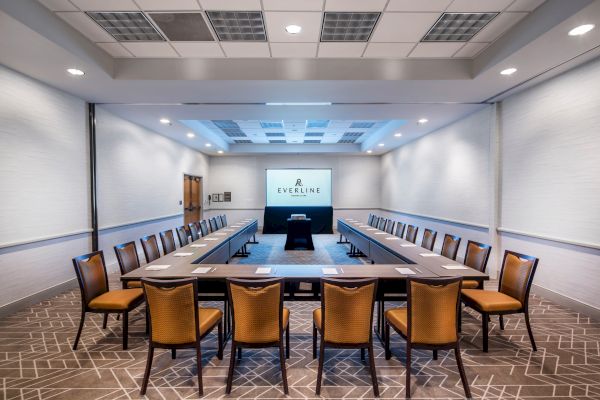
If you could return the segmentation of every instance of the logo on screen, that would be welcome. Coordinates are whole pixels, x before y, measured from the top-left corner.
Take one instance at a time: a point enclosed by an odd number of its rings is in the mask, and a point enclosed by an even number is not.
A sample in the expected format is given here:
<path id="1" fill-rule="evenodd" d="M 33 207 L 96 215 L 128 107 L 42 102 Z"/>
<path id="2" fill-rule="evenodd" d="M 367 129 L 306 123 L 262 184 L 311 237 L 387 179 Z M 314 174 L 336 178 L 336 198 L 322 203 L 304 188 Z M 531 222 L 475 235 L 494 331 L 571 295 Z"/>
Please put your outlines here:
<path id="1" fill-rule="evenodd" d="M 303 183 L 301 178 L 297 178 L 296 182 L 294 187 L 281 187 L 277 188 L 277 194 L 287 194 L 293 197 L 306 197 L 310 195 L 318 195 L 322 192 L 320 187 L 304 187 Z"/>
<path id="2" fill-rule="evenodd" d="M 296 181 L 296 185 L 294 186 L 303 186 L 301 179 L 297 179 Z"/>

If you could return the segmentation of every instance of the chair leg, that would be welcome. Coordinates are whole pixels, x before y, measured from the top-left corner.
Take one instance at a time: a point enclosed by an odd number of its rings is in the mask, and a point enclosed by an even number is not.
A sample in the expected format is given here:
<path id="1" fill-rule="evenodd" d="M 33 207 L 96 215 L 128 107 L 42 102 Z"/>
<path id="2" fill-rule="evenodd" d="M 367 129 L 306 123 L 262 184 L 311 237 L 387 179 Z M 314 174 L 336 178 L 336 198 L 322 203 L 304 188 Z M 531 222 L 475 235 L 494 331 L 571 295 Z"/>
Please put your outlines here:
<path id="1" fill-rule="evenodd" d="M 390 341 L 390 327 L 388 323 L 386 321 L 385 328 L 385 342 L 384 340 L 385 346 L 385 359 L 388 360 L 391 358 Z"/>
<path id="2" fill-rule="evenodd" d="M 437 350 L 433 350 L 433 360 L 437 360 L 438 358 L 438 352 Z"/>
<path id="3" fill-rule="evenodd" d="M 462 312 L 463 310 L 462 303 L 460 303 L 459 306 L 458 314 L 457 318 L 458 332 L 462 332 Z"/>
<path id="4" fill-rule="evenodd" d="M 525 317 L 525 320 L 529 336 L 533 350 L 533 351 L 537 351 L 537 347 L 534 338 L 530 322 L 528 310 L 526 309 L 524 313 Z"/>
<path id="5" fill-rule="evenodd" d="M 503 330 L 504 330 L 504 324 L 503 315 L 499 315 L 499 319 L 500 329 Z"/>
<path id="6" fill-rule="evenodd" d="M 237 347 L 237 353 L 238 361 L 241 361 L 242 357 L 242 349 L 241 347 Z"/>
<path id="7" fill-rule="evenodd" d="M 116 319 L 119 320 L 120 320 L 120 314 L 117 314 L 117 315 Z"/>
<path id="8" fill-rule="evenodd" d="M 236 343 L 232 339 L 231 350 L 230 363 L 228 375 L 227 379 L 226 394 L 230 394 L 231 392 L 233 378 L 235 362 L 236 354 Z"/>
<path id="9" fill-rule="evenodd" d="M 176 359 L 176 349 L 174 348 L 172 349 L 171 350 L 171 355 L 172 359 Z"/>
<path id="10" fill-rule="evenodd" d="M 321 337 L 319 356 L 318 373 L 317 377 L 316 390 L 316 395 L 320 395 L 321 390 L 322 378 L 323 371 L 324 357 L 324 341 Z"/>
<path id="11" fill-rule="evenodd" d="M 127 350 L 128 346 L 128 311 L 124 311 L 126 312 L 123 312 L 123 350 Z"/>
<path id="12" fill-rule="evenodd" d="M 203 391 L 202 370 L 202 364 L 200 341 L 198 340 L 196 347 L 197 366 L 198 386 L 198 392 L 200 397 L 204 396 L 203 395 Z"/>
<path id="13" fill-rule="evenodd" d="M 482 325 L 483 345 L 483 352 L 488 352 L 488 325 L 489 317 L 487 313 L 483 313 L 482 316 Z"/>
<path id="14" fill-rule="evenodd" d="M 455 356 L 460 375 L 462 384 L 464 389 L 465 395 L 467 399 L 471 399 L 472 398 L 469 385 L 464 369 L 460 352 L 460 350 L 458 342 L 457 343 L 455 349 Z"/>
<path id="15" fill-rule="evenodd" d="M 223 335 L 223 321 L 221 320 L 218 325 L 218 349 L 217 356 L 219 360 L 223 360 L 223 340 L 224 342 Z"/>
<path id="16" fill-rule="evenodd" d="M 365 350 L 366 349 L 362 348 L 360 350 L 361 361 L 363 361 L 364 363 L 365 359 Z"/>
<path id="17" fill-rule="evenodd" d="M 313 358 L 314 360 L 317 356 L 317 329 L 315 324 L 313 322 L 313 338 L 312 336 L 313 342 Z"/>
<path id="18" fill-rule="evenodd" d="M 405 398 L 410 400 L 411 396 L 410 384 L 411 368 L 411 347 L 409 342 L 407 339 L 406 358 L 406 375 L 405 394 Z"/>
<path id="19" fill-rule="evenodd" d="M 374 395 L 375 397 L 379 397 L 379 391 L 377 378 L 376 371 L 374 355 L 372 342 L 371 342 L 368 349 L 370 370 L 372 381 Z"/>
<path id="20" fill-rule="evenodd" d="M 151 370 L 152 363 L 153 361 L 154 349 L 152 345 L 152 343 L 151 342 L 148 349 L 147 362 L 142 385 L 140 395 L 145 395 L 148 383 Z"/>
<path id="21" fill-rule="evenodd" d="M 279 348 L 279 354 L 281 370 L 283 384 L 284 390 L 284 394 L 287 395 L 289 391 L 288 388 L 287 376 L 286 369 L 285 360 L 284 347 L 282 338 L 280 339 Z"/>
<path id="22" fill-rule="evenodd" d="M 82 312 L 79 326 L 78 331 L 76 335 L 75 341 L 73 346 L 73 350 L 76 350 L 78 345 L 79 340 L 81 335 L 84 324 L 86 312 Z"/>
<path id="23" fill-rule="evenodd" d="M 289 359 L 290 357 L 290 329 L 288 324 L 286 331 L 286 359 Z"/>
<path id="24" fill-rule="evenodd" d="M 107 325 L 108 317 L 108 313 L 104 313 L 103 320 L 103 322 L 102 329 L 106 329 Z"/>

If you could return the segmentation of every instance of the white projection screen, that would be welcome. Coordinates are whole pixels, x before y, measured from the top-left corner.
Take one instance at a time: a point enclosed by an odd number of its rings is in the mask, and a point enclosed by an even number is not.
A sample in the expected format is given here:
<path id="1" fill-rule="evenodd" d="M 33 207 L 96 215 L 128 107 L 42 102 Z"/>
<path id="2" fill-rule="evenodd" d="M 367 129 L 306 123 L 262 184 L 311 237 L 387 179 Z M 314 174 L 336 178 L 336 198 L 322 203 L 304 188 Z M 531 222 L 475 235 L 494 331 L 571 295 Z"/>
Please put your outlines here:
<path id="1" fill-rule="evenodd" d="M 296 206 L 331 206 L 332 202 L 332 169 L 266 169 L 266 205 L 275 207 L 279 206 L 283 207 Z"/>

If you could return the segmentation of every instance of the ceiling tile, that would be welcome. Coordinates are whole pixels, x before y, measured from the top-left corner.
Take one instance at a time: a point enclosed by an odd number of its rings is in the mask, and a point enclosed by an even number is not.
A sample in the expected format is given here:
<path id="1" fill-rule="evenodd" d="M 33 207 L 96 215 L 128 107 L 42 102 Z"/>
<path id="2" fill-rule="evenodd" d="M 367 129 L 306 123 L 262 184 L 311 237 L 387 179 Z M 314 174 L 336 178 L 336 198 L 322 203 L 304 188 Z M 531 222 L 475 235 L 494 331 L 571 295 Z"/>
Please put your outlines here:
<path id="1" fill-rule="evenodd" d="M 382 15 L 371 38 L 371 42 L 418 42 L 428 31 L 440 16 L 439 13 L 386 13 Z"/>
<path id="2" fill-rule="evenodd" d="M 382 11 L 386 4 L 387 0 L 326 0 L 325 7 L 325 11 L 346 11 L 350 12 L 367 11 Z"/>
<path id="3" fill-rule="evenodd" d="M 447 12 L 491 12 L 502 11 L 514 1 L 512 0 L 454 0 L 452 4 L 448 7 Z"/>
<path id="4" fill-rule="evenodd" d="M 500 14 L 495 18 L 477 34 L 473 38 L 474 41 L 481 42 L 491 42 L 495 40 L 500 36 L 506 32 L 528 14 L 526 13 L 510 13 L 506 12 Z"/>
<path id="5" fill-rule="evenodd" d="M 206 10 L 212 10 L 221 11 L 225 10 L 244 11 L 250 11 L 261 10 L 260 0 L 199 0 L 202 7 Z"/>
<path id="6" fill-rule="evenodd" d="M 58 12 L 57 15 L 76 29 L 93 42 L 114 42 L 116 41 L 113 36 L 109 34 L 83 12 Z"/>
<path id="7" fill-rule="evenodd" d="M 452 42 L 447 42 L 443 43 L 439 42 L 429 42 L 427 43 L 419 43 L 415 48 L 410 54 L 409 57 L 414 58 L 447 58 L 451 57 L 455 53 L 464 45 L 464 43 Z"/>
<path id="8" fill-rule="evenodd" d="M 162 42 L 126 42 L 122 45 L 138 58 L 171 58 L 178 57 L 177 53 L 173 49 L 168 43 Z"/>
<path id="9" fill-rule="evenodd" d="M 318 12 L 265 12 L 265 22 L 269 41 L 274 42 L 318 42 L 321 27 L 322 13 Z M 286 32 L 285 27 L 294 24 L 302 27 L 301 32 L 293 35 Z"/>
<path id="10" fill-rule="evenodd" d="M 232 58 L 251 58 L 270 57 L 270 54 L 268 44 L 264 42 L 255 43 L 249 42 L 244 43 L 240 42 L 221 42 L 221 45 L 227 57 Z"/>
<path id="11" fill-rule="evenodd" d="M 108 53 L 115 58 L 131 58 L 134 56 L 119 43 L 112 42 L 110 43 L 98 43 L 96 44 Z"/>
<path id="12" fill-rule="evenodd" d="M 324 0 L 263 0 L 263 6 L 264 10 L 269 11 L 321 11 L 323 8 Z"/>
<path id="13" fill-rule="evenodd" d="M 139 9 L 132 0 L 71 0 L 72 3 L 84 11 L 135 11 Z"/>
<path id="14" fill-rule="evenodd" d="M 175 49 L 182 57 L 189 58 L 220 58 L 224 57 L 224 54 L 220 47 L 217 43 L 203 42 L 170 42 Z"/>
<path id="15" fill-rule="evenodd" d="M 366 46 L 366 43 L 348 43 L 326 42 L 319 45 L 318 57 L 325 58 L 350 58 L 361 57 L 362 54 Z"/>
<path id="16" fill-rule="evenodd" d="M 542 4 L 546 0 L 516 0 L 515 2 L 508 7 L 507 11 L 514 11 L 516 12 L 521 11 L 530 12 L 534 10 Z"/>
<path id="17" fill-rule="evenodd" d="M 390 0 L 386 9 L 386 12 L 392 11 L 409 12 L 443 12 L 453 0 L 429 0 L 425 1 L 405 0 Z"/>
<path id="18" fill-rule="evenodd" d="M 369 43 L 363 57 L 372 58 L 405 58 L 411 50 L 415 45 L 414 43 Z"/>
<path id="19" fill-rule="evenodd" d="M 316 57 L 317 51 L 317 43 L 270 43 L 271 51 L 273 57 L 298 58 L 309 58 Z"/>
<path id="20" fill-rule="evenodd" d="M 68 0 L 39 0 L 43 5 L 52 11 L 79 11 L 77 7 L 76 7 Z"/>
<path id="21" fill-rule="evenodd" d="M 469 42 L 454 55 L 454 57 L 463 58 L 472 58 L 476 56 L 485 48 L 490 44 L 488 43 L 483 43 Z"/>
<path id="22" fill-rule="evenodd" d="M 166 1 L 162 0 L 134 0 L 142 10 L 147 11 L 181 11 L 200 10 L 200 6 L 196 0 L 170 0 Z"/>

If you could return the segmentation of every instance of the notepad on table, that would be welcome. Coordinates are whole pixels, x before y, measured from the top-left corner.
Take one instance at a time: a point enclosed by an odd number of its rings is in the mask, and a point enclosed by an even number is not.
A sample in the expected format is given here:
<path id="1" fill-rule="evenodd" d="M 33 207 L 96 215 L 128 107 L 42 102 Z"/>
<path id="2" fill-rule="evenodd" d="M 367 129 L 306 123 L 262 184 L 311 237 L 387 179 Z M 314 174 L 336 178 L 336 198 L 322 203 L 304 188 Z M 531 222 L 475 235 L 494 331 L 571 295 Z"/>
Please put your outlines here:
<path id="1" fill-rule="evenodd" d="M 325 275 L 337 275 L 338 273 L 337 269 L 335 268 L 322 268 L 322 273 Z"/>
<path id="2" fill-rule="evenodd" d="M 387 237 L 384 239 L 389 240 L 398 240 L 401 238 L 397 237 Z"/>
<path id="3" fill-rule="evenodd" d="M 442 265 L 442 269 L 443 268 L 450 270 L 464 270 L 468 269 L 468 267 L 461 265 L 455 264 L 457 265 Z"/>
<path id="4" fill-rule="evenodd" d="M 237 225 L 233 225 L 230 227 L 235 228 L 239 228 L 241 227 Z"/>
<path id="5" fill-rule="evenodd" d="M 420 256 L 425 257 L 439 257 L 440 255 L 436 253 L 420 253 Z"/>
<path id="6" fill-rule="evenodd" d="M 367 225 L 361 225 L 358 227 L 363 228 L 367 228 L 371 226 Z"/>
<path id="7" fill-rule="evenodd" d="M 190 247 L 194 248 L 198 248 L 207 246 L 207 244 L 191 244 Z"/>
<path id="8" fill-rule="evenodd" d="M 367 231 L 374 231 L 378 229 L 375 228 L 368 228 Z"/>
<path id="9" fill-rule="evenodd" d="M 218 232 L 213 234 L 216 235 L 222 236 L 227 235 L 226 233 Z"/>
<path id="10" fill-rule="evenodd" d="M 182 252 L 178 253 L 175 253 L 174 256 L 177 257 L 185 257 L 193 255 L 193 253 L 189 252 Z"/>
<path id="11" fill-rule="evenodd" d="M 406 275 L 411 275 L 416 273 L 412 270 L 413 269 L 408 268 L 395 268 L 395 270 L 401 274 Z"/>
<path id="12" fill-rule="evenodd" d="M 216 241 L 220 239 L 218 238 L 204 238 L 204 240 L 209 241 Z"/>
<path id="13" fill-rule="evenodd" d="M 151 265 L 146 267 L 145 269 L 148 270 L 162 270 L 166 269 L 170 267 L 170 265 L 161 265 L 155 264 L 157 265 Z"/>
<path id="14" fill-rule="evenodd" d="M 401 244 L 401 247 L 416 247 L 416 244 L 408 243 L 404 244 Z"/>
<path id="15" fill-rule="evenodd" d="M 384 235 L 388 233 L 384 232 L 377 232 L 374 234 L 379 235 Z"/>
<path id="16" fill-rule="evenodd" d="M 232 232 L 235 230 L 231 229 L 221 229 L 224 231 L 228 232 Z"/>
<path id="17" fill-rule="evenodd" d="M 210 267 L 199 267 L 192 271 L 193 274 L 205 274 L 209 272 L 212 268 Z"/>
<path id="18" fill-rule="evenodd" d="M 255 274 L 269 274 L 271 272 L 271 268 L 265 267 L 260 267 L 256 269 Z"/>

